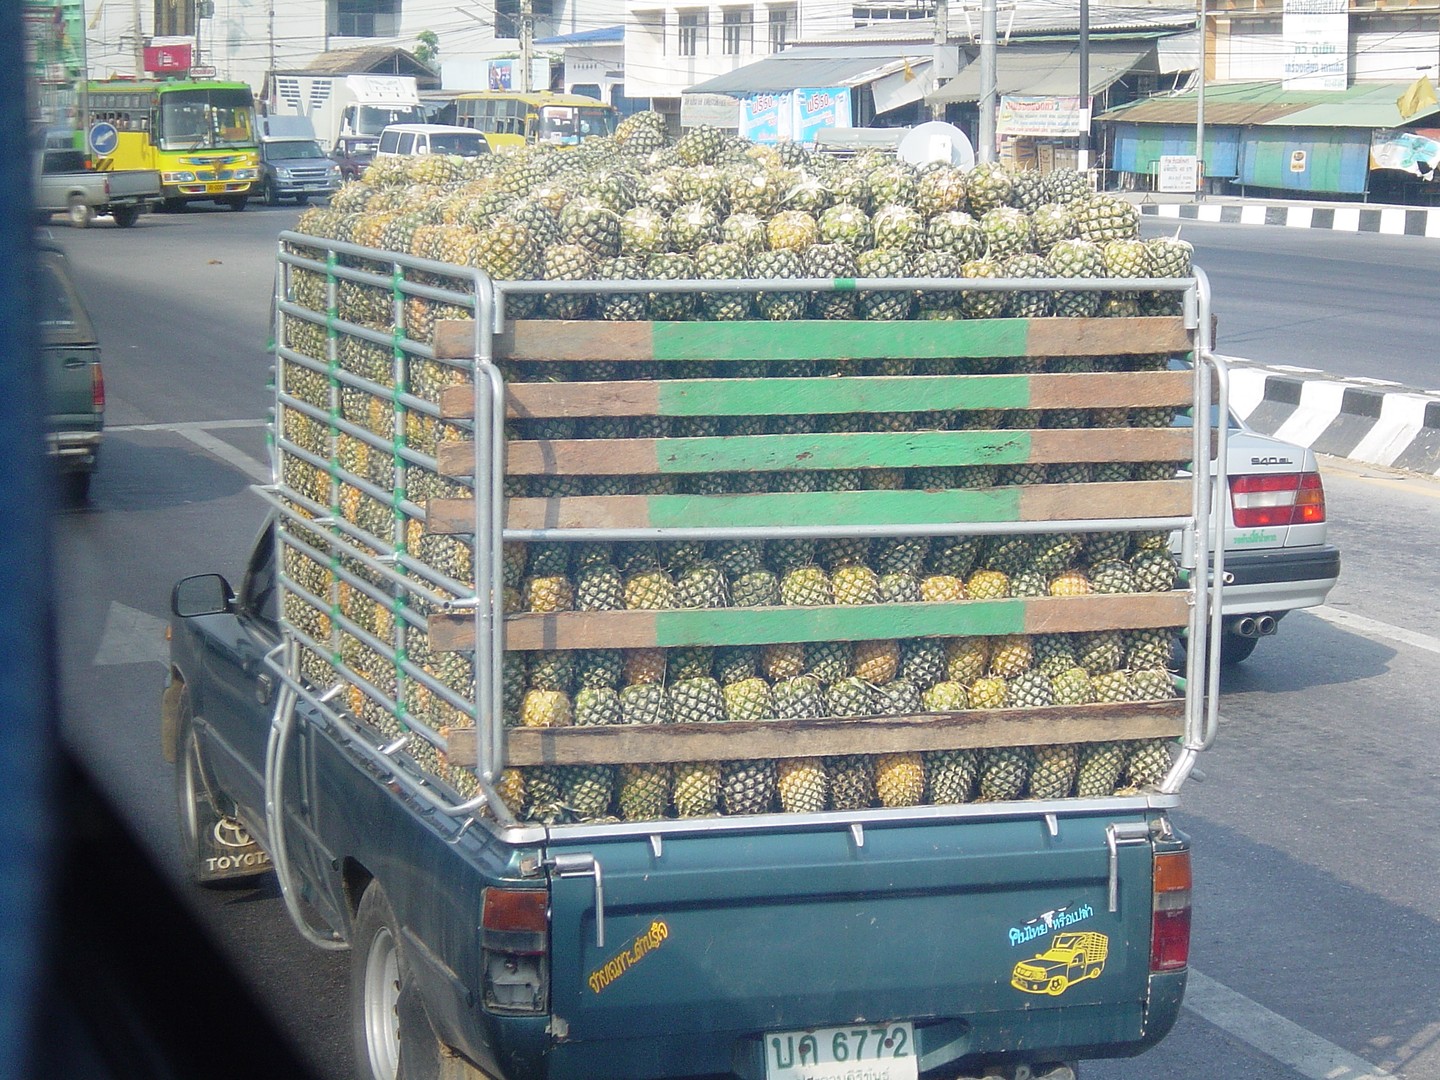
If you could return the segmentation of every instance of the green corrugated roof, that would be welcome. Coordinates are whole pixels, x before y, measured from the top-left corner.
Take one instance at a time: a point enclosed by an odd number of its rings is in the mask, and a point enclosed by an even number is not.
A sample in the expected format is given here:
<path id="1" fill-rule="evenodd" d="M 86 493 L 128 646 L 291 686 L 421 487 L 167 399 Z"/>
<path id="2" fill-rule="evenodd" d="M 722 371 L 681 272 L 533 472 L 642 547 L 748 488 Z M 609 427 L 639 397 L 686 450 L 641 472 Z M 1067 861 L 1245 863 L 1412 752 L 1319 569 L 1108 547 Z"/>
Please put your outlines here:
<path id="1" fill-rule="evenodd" d="M 1208 83 L 1205 88 L 1205 121 L 1212 124 L 1306 127 L 1395 128 L 1440 112 L 1440 104 L 1408 117 L 1401 117 L 1396 101 L 1412 84 L 1407 82 L 1357 83 L 1342 91 L 1287 91 L 1277 82 Z M 1197 92 L 1190 92 L 1152 97 L 1107 111 L 1097 120 L 1161 124 L 1195 123 Z"/>

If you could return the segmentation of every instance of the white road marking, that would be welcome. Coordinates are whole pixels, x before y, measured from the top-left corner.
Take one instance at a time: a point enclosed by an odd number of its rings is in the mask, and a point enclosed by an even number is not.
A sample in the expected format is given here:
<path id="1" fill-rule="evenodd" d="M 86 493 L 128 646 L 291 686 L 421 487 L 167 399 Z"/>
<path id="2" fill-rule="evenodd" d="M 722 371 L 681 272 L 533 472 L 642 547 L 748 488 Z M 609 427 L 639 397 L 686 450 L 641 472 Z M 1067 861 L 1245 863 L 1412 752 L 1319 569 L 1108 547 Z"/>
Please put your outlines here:
<path id="1" fill-rule="evenodd" d="M 93 662 L 97 666 L 111 666 L 153 662 L 168 663 L 168 647 L 165 640 L 166 622 L 147 613 L 112 600 Z"/>
<path id="2" fill-rule="evenodd" d="M 1405 629 L 1348 611 L 1326 605 L 1308 610 L 1308 613 L 1339 627 L 1370 637 L 1386 640 L 1440 654 L 1440 638 Z"/>
<path id="3" fill-rule="evenodd" d="M 260 461 L 209 433 L 214 430 L 265 427 L 269 423 L 265 420 L 241 419 L 199 422 L 116 425 L 108 426 L 106 430 L 111 433 L 140 432 L 166 432 L 179 435 L 206 452 L 243 472 L 258 483 L 267 484 L 274 480 L 269 462 Z"/>
<path id="4" fill-rule="evenodd" d="M 1311 1080 L 1396 1080 L 1395 1075 L 1352 1054 L 1192 968 L 1188 974 L 1184 1006 L 1208 1022 Z"/>

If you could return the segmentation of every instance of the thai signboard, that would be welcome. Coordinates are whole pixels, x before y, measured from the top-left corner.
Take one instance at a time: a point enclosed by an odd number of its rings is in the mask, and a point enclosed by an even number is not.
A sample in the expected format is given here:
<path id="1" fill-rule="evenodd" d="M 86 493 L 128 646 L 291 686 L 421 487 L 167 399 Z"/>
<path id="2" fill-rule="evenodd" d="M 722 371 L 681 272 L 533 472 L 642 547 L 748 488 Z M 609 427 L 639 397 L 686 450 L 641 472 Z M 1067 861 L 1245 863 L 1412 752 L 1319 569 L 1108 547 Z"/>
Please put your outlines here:
<path id="1" fill-rule="evenodd" d="M 797 142 L 814 142 L 818 132 L 823 129 L 851 127 L 851 92 L 848 87 L 821 89 L 800 89 L 795 91 L 793 106 L 794 112 L 793 137 Z"/>
<path id="2" fill-rule="evenodd" d="M 996 127 L 997 134 L 1037 137 L 1060 137 L 1077 135 L 1087 127 L 1089 119 L 1088 101 L 1083 104 L 1080 97 L 1029 96 L 1025 95 L 1002 95 L 997 116 Z"/>
<path id="3" fill-rule="evenodd" d="M 1348 0 L 1285 0 L 1282 19 L 1283 85 L 1285 90 L 1346 90 L 1348 81 Z"/>

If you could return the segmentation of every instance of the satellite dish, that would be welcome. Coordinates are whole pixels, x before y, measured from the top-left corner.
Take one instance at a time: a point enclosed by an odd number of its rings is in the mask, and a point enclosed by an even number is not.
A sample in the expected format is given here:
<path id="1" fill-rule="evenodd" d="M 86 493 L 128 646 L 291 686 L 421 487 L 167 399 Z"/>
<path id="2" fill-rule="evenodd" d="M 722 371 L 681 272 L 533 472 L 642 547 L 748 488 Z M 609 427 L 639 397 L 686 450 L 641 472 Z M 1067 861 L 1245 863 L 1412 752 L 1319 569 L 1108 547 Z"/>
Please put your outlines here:
<path id="1" fill-rule="evenodd" d="M 911 164 L 919 165 L 931 162 L 944 162 L 966 169 L 973 167 L 975 163 L 974 148 L 963 131 L 953 125 L 938 121 L 928 121 L 914 127 L 900 142 L 897 149 L 897 157 Z"/>

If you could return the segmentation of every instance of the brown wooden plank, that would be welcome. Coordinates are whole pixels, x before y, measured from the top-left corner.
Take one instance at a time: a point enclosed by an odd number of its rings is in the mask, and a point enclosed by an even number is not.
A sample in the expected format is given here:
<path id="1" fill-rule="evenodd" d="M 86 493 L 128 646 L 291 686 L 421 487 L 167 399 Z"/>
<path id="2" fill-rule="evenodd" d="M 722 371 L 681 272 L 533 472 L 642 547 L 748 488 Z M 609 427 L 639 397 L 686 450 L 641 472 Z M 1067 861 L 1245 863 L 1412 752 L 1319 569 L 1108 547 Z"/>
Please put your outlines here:
<path id="1" fill-rule="evenodd" d="M 1021 521 L 1182 516 L 1188 514 L 1192 500 L 1189 480 L 1135 481 L 1107 483 L 1030 485 L 1019 488 Z M 655 497 L 634 495 L 539 498 L 513 498 L 506 500 L 506 529 L 641 528 L 656 527 Z M 426 533 L 460 535 L 473 533 L 475 517 L 473 499 L 431 499 L 427 508 Z M 812 498 L 834 499 L 831 493 L 804 493 L 785 496 L 787 510 L 777 511 L 777 525 L 795 520 L 795 508 L 808 505 Z M 758 498 L 754 495 L 690 496 L 659 497 L 711 502 L 722 500 L 731 506 Z"/>
<path id="2" fill-rule="evenodd" d="M 732 613 L 743 612 L 744 635 L 734 632 L 721 644 L 827 640 L 838 635 L 823 628 L 823 619 L 841 617 L 857 624 L 872 615 L 883 619 L 887 629 L 854 634 L 858 638 L 924 636 L 928 604 L 883 604 L 844 609 L 749 608 L 723 610 L 723 617 L 714 612 L 640 611 L 572 612 L 512 615 L 505 619 L 505 647 L 511 650 L 673 647 L 716 643 L 714 624 L 719 618 L 732 622 Z M 1014 624 L 985 632 L 1032 634 L 1184 626 L 1188 619 L 1188 591 L 1179 590 L 1163 593 L 1028 598 L 1002 602 L 962 601 L 950 606 L 990 612 L 1001 604 L 1024 609 Z M 429 642 L 436 651 L 472 651 L 475 646 L 473 614 L 435 612 L 429 618 Z"/>
<path id="3" fill-rule="evenodd" d="M 1101 372 L 1028 375 L 1031 391 L 1029 408 L 1114 408 L 1180 406 L 1189 404 L 1194 378 L 1188 371 L 1158 371 L 1150 372 Z M 655 380 L 619 381 L 601 383 L 513 383 L 507 385 L 507 415 L 512 418 L 535 417 L 610 417 L 655 415 L 658 409 L 659 385 Z M 474 410 L 473 388 L 465 384 L 442 389 L 440 401 L 442 419 L 454 420 L 472 419 Z M 991 379 L 1013 380 L 1015 376 L 964 375 L 952 377 L 980 381 Z M 816 384 L 821 387 L 830 380 L 817 379 Z"/>
<path id="4" fill-rule="evenodd" d="M 475 355 L 475 323 L 471 320 L 440 319 L 435 322 L 434 328 L 433 345 L 437 359 L 466 360 L 473 359 Z"/>
<path id="5" fill-rule="evenodd" d="M 938 432 L 849 432 L 810 436 L 786 435 L 718 436 L 708 439 L 606 439 L 601 453 L 592 439 L 551 439 L 511 442 L 505 446 L 505 474 L 515 477 L 605 477 L 723 471 L 728 458 L 737 462 L 746 440 L 764 441 L 774 454 L 767 455 L 762 467 L 785 470 L 812 468 L 854 468 L 854 464 L 836 464 L 845 444 L 878 448 L 869 457 L 890 468 L 904 467 L 907 445 L 930 441 Z M 955 459 L 945 465 L 1003 464 L 1056 464 L 1081 461 L 1188 461 L 1192 433 L 1183 428 L 1062 428 L 995 432 L 990 445 L 978 452 L 965 452 L 983 432 L 957 432 Z M 464 478 L 475 473 L 474 451 L 468 441 L 443 442 L 436 450 L 441 475 Z M 1023 443 L 1029 451 L 1014 452 Z"/>
<path id="6" fill-rule="evenodd" d="M 1193 344 L 1181 318 L 1170 316 L 1144 316 L 1117 318 L 1039 318 L 1031 320 L 1027 345 L 1032 355 L 1065 355 L 1074 356 L 1115 354 L 1188 353 Z"/>
<path id="7" fill-rule="evenodd" d="M 997 710 L 976 710 L 900 717 L 617 726 L 543 729 L 511 728 L 506 731 L 506 766 L 649 763 L 906 752 L 1176 737 L 1184 732 L 1183 700 Z M 476 762 L 475 730 L 471 728 L 449 730 L 447 756 L 452 763 L 473 766 Z"/>

